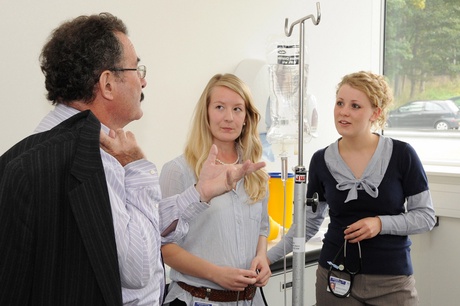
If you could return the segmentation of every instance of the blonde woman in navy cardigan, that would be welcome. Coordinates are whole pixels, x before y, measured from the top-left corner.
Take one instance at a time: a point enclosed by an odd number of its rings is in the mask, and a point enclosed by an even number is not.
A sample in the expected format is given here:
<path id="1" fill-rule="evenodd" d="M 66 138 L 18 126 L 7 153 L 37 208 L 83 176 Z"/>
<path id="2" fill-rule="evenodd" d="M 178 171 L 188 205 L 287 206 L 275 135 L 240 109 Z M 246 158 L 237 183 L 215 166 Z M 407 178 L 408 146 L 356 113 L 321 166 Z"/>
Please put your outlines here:
<path id="1" fill-rule="evenodd" d="M 316 213 L 307 207 L 306 240 L 310 239 L 318 230 L 328 211 L 330 223 L 324 238 L 317 272 L 316 289 L 317 305 L 418 305 L 418 300 L 410 254 L 410 235 L 431 230 L 436 222 L 426 175 L 417 154 L 409 144 L 373 132 L 384 125 L 388 108 L 393 100 L 392 92 L 383 76 L 362 71 L 346 75 L 338 85 L 334 110 L 334 120 L 336 128 L 341 137 L 329 146 L 316 152 L 311 159 L 306 197 L 311 197 L 315 191 L 319 193 L 320 204 Z M 267 253 L 272 263 L 282 257 L 284 240 Z M 285 236 L 287 252 L 292 250 L 292 231 Z"/>

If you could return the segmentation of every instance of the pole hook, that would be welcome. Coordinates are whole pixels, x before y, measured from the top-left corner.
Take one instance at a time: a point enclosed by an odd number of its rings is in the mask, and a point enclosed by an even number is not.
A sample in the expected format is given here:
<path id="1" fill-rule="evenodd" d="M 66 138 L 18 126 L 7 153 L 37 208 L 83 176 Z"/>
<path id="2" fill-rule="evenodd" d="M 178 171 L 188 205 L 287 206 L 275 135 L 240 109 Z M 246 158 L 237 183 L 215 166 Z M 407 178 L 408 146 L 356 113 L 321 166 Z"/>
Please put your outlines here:
<path id="1" fill-rule="evenodd" d="M 285 33 L 287 37 L 290 37 L 292 33 L 293 29 L 294 26 L 300 23 L 302 23 L 306 20 L 310 19 L 311 18 L 314 25 L 318 25 L 321 19 L 321 15 L 320 4 L 319 2 L 316 3 L 317 11 L 317 17 L 316 17 L 312 14 L 311 14 L 292 23 L 290 27 L 288 25 L 288 18 L 285 19 Z"/>

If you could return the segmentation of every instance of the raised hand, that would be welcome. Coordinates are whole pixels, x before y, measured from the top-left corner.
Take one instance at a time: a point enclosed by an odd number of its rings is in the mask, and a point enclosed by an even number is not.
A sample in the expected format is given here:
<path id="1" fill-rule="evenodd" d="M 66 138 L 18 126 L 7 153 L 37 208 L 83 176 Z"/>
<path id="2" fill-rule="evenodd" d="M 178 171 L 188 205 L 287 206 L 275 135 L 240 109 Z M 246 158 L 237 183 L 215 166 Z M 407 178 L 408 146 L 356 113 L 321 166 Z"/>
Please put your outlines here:
<path id="1" fill-rule="evenodd" d="M 100 145 L 103 150 L 117 159 L 119 163 L 123 166 L 127 165 L 131 162 L 145 158 L 145 156 L 142 150 L 137 143 L 137 142 L 133 133 L 129 131 L 125 131 L 122 129 L 117 129 L 116 131 L 110 130 L 108 135 L 103 131 L 101 129 L 100 136 Z"/>
<path id="2" fill-rule="evenodd" d="M 197 190 L 200 194 L 200 200 L 206 202 L 217 196 L 235 188 L 237 182 L 247 174 L 257 171 L 265 166 L 265 162 L 260 162 L 254 163 L 248 160 L 242 164 L 230 165 L 216 165 L 216 159 L 218 151 L 217 146 L 212 145 L 207 159 L 203 165 L 196 187 Z"/>

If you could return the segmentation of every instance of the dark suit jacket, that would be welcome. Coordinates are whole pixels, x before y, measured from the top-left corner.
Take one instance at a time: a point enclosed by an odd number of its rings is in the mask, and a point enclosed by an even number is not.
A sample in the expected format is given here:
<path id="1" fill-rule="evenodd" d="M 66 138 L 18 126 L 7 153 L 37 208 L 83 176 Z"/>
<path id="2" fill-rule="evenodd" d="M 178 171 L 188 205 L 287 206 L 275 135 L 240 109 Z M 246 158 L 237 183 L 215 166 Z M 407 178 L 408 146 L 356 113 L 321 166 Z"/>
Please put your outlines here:
<path id="1" fill-rule="evenodd" d="M 0 157 L 0 305 L 122 305 L 121 285 L 111 210 L 105 177 L 99 149 L 100 123 L 92 113 L 86 111 L 76 115 L 49 131 L 33 135 L 21 141 Z"/>

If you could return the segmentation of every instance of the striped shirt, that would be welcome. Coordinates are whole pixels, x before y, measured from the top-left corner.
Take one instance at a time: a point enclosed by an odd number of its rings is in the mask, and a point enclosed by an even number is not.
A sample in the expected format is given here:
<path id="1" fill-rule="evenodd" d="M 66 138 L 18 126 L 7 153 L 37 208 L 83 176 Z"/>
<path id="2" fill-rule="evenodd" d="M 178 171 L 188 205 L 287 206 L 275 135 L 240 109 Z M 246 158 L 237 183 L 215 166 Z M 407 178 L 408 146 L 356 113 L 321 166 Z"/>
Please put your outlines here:
<path id="1" fill-rule="evenodd" d="M 267 210 L 268 196 L 260 201 L 251 204 L 244 188 L 244 178 L 237 183 L 235 189 L 214 198 L 210 201 L 210 205 L 189 198 L 189 204 L 181 203 L 185 208 L 179 208 L 183 212 L 180 216 L 173 239 L 182 247 L 193 254 L 217 265 L 245 269 L 249 269 L 256 254 L 259 237 L 268 235 L 268 214 Z M 187 163 L 183 155 L 163 165 L 160 178 L 162 193 L 165 197 L 181 194 L 196 183 L 195 175 Z M 191 305 L 193 297 L 177 285 L 178 280 L 197 287 L 224 289 L 218 285 L 208 280 L 187 275 L 171 269 L 170 277 L 172 281 L 165 303 L 179 298 Z M 254 305 L 262 305 L 263 303 L 260 291 L 257 291 L 254 301 Z M 239 301 L 239 305 L 250 305 L 252 301 Z M 237 304 L 235 303 L 219 303 L 220 306 Z"/>
<path id="2" fill-rule="evenodd" d="M 121 280 L 123 301 L 124 305 L 160 305 L 164 294 L 164 269 L 160 255 L 161 239 L 160 235 L 164 223 L 160 224 L 159 209 L 161 194 L 157 169 L 155 165 L 145 159 L 132 162 L 124 167 L 113 157 L 101 149 L 101 156 L 106 177 L 111 206 Z M 42 132 L 50 129 L 79 112 L 73 108 L 59 104 L 39 124 L 34 132 Z M 171 209 L 164 214 L 165 224 L 170 224 L 178 215 L 175 209 Z M 194 189 L 189 191 L 189 197 L 194 198 L 199 197 Z M 170 206 L 178 199 L 169 199 Z M 108 133 L 108 128 L 102 125 L 102 129 Z"/>

